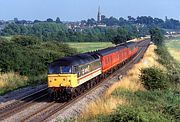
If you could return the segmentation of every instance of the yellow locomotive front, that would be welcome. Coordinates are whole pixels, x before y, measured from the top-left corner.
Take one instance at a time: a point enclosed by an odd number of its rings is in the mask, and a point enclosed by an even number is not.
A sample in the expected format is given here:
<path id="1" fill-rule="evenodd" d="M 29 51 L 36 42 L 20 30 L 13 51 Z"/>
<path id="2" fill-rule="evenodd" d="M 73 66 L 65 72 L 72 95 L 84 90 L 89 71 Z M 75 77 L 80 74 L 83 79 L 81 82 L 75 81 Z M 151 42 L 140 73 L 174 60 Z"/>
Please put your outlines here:
<path id="1" fill-rule="evenodd" d="M 51 74 L 49 75 L 48 76 L 48 86 L 49 88 L 58 87 L 73 87 L 77 86 L 77 75 L 75 74 Z"/>
<path id="2" fill-rule="evenodd" d="M 60 66 L 56 64 L 54 64 L 49 67 L 48 82 L 48 87 L 50 90 L 49 89 L 50 95 L 53 98 L 59 99 L 57 98 L 62 98 L 64 99 L 66 97 L 70 97 L 71 93 L 73 92 L 73 88 L 78 86 L 77 78 L 77 74 L 73 74 L 72 67 L 73 66 Z"/>
<path id="3" fill-rule="evenodd" d="M 59 66 L 56 68 L 52 66 L 52 68 L 51 66 L 49 70 L 48 81 L 48 87 L 51 88 L 67 87 L 76 87 L 78 85 L 77 82 L 77 74 L 71 74 L 73 73 L 72 71 L 72 67 L 68 66 Z"/>
<path id="4" fill-rule="evenodd" d="M 75 56 L 67 57 L 62 58 L 55 61 L 51 63 L 49 67 L 48 82 L 48 86 L 51 97 L 56 98 L 54 99 L 69 98 L 80 93 L 82 89 L 86 89 L 85 83 L 90 80 L 101 74 L 101 62 L 99 56 L 94 54 L 88 54 L 80 54 Z"/>

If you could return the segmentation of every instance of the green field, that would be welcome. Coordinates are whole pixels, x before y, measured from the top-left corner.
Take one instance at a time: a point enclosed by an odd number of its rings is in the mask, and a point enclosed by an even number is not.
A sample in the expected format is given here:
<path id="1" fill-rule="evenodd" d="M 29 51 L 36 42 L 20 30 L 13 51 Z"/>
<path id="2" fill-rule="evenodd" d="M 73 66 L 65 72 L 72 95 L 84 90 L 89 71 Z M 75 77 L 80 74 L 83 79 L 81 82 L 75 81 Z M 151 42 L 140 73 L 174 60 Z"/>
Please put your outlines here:
<path id="1" fill-rule="evenodd" d="M 105 48 L 109 47 L 114 46 L 111 42 L 78 42 L 80 43 L 74 42 L 70 42 L 68 43 L 67 43 L 70 47 L 75 48 L 76 48 L 79 53 L 87 52 L 91 51 L 95 51 L 96 50 Z"/>
<path id="2" fill-rule="evenodd" d="M 180 62 L 180 38 L 178 38 L 171 40 L 167 41 L 167 43 L 166 44 L 169 50 L 171 55 L 178 61 Z"/>

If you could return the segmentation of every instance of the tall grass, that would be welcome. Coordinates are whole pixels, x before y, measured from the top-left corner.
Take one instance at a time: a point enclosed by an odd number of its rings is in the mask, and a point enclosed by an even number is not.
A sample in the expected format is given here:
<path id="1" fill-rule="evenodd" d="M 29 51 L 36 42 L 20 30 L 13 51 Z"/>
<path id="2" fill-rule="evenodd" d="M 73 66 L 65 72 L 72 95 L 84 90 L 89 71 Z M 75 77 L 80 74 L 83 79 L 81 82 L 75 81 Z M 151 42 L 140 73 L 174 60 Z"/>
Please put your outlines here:
<path id="1" fill-rule="evenodd" d="M 0 94 L 3 94 L 8 91 L 19 88 L 20 87 L 25 86 L 27 84 L 28 78 L 26 76 L 22 76 L 17 73 L 13 72 L 8 72 L 10 73 L 0 73 Z"/>
<path id="2" fill-rule="evenodd" d="M 91 102 L 86 108 L 82 116 L 82 118 L 88 118 L 88 117 L 92 118 L 96 116 L 96 115 L 103 114 L 109 114 L 116 108 L 117 108 L 118 105 L 127 104 L 128 104 L 125 100 L 113 97 L 102 97 L 104 98 L 100 98 L 95 101 Z"/>

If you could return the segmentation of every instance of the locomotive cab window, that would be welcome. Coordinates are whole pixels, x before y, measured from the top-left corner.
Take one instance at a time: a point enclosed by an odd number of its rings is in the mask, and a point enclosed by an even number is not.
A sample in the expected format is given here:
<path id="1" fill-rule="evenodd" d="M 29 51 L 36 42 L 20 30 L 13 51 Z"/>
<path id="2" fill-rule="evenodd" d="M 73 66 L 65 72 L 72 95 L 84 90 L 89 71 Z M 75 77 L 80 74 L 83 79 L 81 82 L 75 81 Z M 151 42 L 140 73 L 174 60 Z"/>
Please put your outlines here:
<path id="1" fill-rule="evenodd" d="M 60 72 L 60 67 L 58 66 L 51 66 L 49 69 L 49 74 L 59 74 Z"/>
<path id="2" fill-rule="evenodd" d="M 61 66 L 60 69 L 61 69 L 61 73 L 65 74 L 66 73 L 72 73 L 72 70 L 70 69 L 73 69 L 69 66 Z"/>

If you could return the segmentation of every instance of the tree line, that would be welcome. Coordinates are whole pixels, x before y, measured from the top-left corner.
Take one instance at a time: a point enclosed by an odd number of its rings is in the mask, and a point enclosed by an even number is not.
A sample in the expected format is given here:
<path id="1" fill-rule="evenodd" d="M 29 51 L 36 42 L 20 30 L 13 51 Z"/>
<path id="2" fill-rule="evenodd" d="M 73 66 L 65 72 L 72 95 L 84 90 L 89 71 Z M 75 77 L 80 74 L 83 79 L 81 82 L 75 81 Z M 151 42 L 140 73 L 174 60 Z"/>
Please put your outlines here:
<path id="1" fill-rule="evenodd" d="M 149 16 L 143 16 L 135 18 L 128 16 L 128 19 L 120 18 L 118 19 L 113 17 L 107 18 L 104 16 L 101 21 L 102 22 L 98 23 L 94 19 L 82 20 L 80 24 L 85 26 L 85 28 L 81 29 L 82 28 L 72 29 L 68 29 L 66 25 L 61 22 L 60 18 L 58 18 L 54 21 L 53 19 L 49 18 L 45 21 L 43 21 L 35 20 L 33 24 L 23 24 L 21 20 L 15 19 L 15 23 L 10 23 L 5 26 L 5 28 L 0 31 L 0 36 L 1 36 L 24 35 L 37 37 L 43 41 L 49 41 L 70 42 L 111 42 L 115 44 L 123 42 L 133 38 L 136 38 L 144 36 L 150 34 L 149 31 L 152 27 L 156 27 L 170 29 L 180 29 L 180 23 L 178 20 L 170 19 L 163 20 L 158 18 L 153 18 Z M 106 27 L 101 27 L 95 26 L 95 27 L 92 25 L 97 25 L 100 24 L 105 24 L 108 26 Z"/>
<path id="2" fill-rule="evenodd" d="M 180 21 L 172 18 L 168 19 L 166 16 L 165 20 L 161 19 L 156 17 L 154 18 L 150 16 L 140 16 L 136 17 L 128 16 L 127 19 L 122 17 L 118 18 L 112 17 L 114 16 L 109 17 L 103 16 L 102 14 L 100 23 L 102 24 L 106 24 L 108 26 L 120 26 L 124 25 L 133 24 L 140 25 L 138 24 L 149 26 L 154 26 L 166 29 L 180 29 Z M 14 23 L 17 24 L 32 24 L 44 22 L 48 22 L 61 23 L 59 24 L 63 23 L 58 16 L 54 21 L 52 18 L 49 18 L 43 21 L 39 20 L 30 21 L 24 20 L 18 20 L 18 18 L 14 18 Z M 98 22 L 93 18 L 89 19 L 80 21 L 82 25 L 91 26 L 98 24 Z M 0 25 L 2 25 L 4 23 L 0 21 Z M 8 23 L 7 21 L 6 23 Z"/>
<path id="3" fill-rule="evenodd" d="M 152 26 L 167 29 L 180 29 L 180 21 L 175 19 L 168 19 L 167 16 L 165 20 L 158 18 L 154 18 L 150 16 L 138 16 L 137 18 L 131 17 L 133 16 L 128 16 L 128 18 L 126 19 L 122 17 L 118 18 L 116 18 L 112 16 L 108 18 L 103 15 L 102 15 L 101 19 L 102 18 L 101 22 L 102 24 L 106 24 L 108 26 L 120 26 L 129 24 L 144 25 L 148 26 L 148 27 Z M 93 25 L 98 22 L 94 19 L 92 17 L 91 19 L 80 21 L 83 23 L 87 24 L 89 26 Z"/>
<path id="4" fill-rule="evenodd" d="M 0 35 L 5 36 L 17 35 L 21 35 L 34 36 L 39 38 L 44 41 L 50 41 L 69 42 L 113 42 L 114 38 L 120 38 L 125 41 L 130 39 L 146 35 L 147 33 L 148 35 L 148 28 L 144 27 L 137 27 L 133 25 L 124 25 L 120 27 L 115 28 L 109 27 L 104 28 L 98 27 L 90 28 L 86 28 L 82 31 L 78 30 L 76 31 L 72 29 L 69 29 L 64 25 L 60 23 L 50 22 L 39 22 L 41 23 L 36 23 L 30 26 L 26 26 L 22 24 L 18 24 L 12 23 L 7 25 L 2 31 Z"/>

